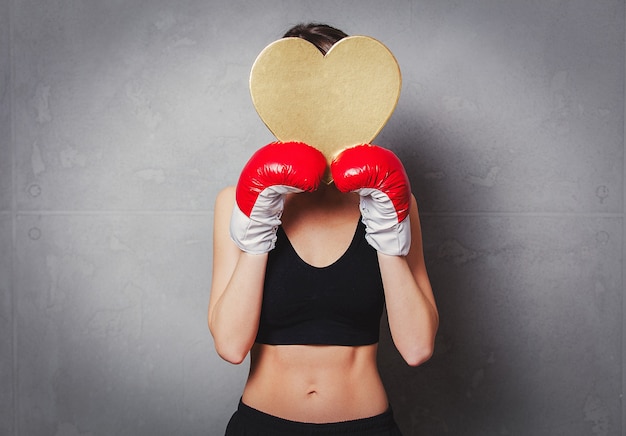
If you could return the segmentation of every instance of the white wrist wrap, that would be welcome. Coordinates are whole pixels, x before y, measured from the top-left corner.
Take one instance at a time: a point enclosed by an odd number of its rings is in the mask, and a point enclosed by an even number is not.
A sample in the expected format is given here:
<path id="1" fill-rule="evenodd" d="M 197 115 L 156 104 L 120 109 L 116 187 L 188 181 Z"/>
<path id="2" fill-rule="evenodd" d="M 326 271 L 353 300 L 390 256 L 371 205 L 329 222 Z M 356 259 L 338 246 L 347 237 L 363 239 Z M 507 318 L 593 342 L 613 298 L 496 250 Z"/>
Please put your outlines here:
<path id="1" fill-rule="evenodd" d="M 397 213 L 393 204 L 388 195 L 377 189 L 371 188 L 363 188 L 358 191 L 360 198 L 360 208 L 363 222 L 366 226 L 366 239 L 370 245 L 383 254 L 401 256 L 406 256 L 409 251 L 411 243 L 411 233 L 410 220 L 408 215 L 403 221 L 398 222 Z"/>
<path id="2" fill-rule="evenodd" d="M 241 250 L 253 254 L 263 254 L 269 252 L 275 247 L 276 237 L 276 232 L 281 222 L 284 200 L 284 194 L 302 192 L 300 189 L 282 185 L 277 185 L 266 188 L 259 194 L 249 217 L 245 215 L 235 203 L 231 217 L 230 228 L 230 234 L 231 238 Z"/>

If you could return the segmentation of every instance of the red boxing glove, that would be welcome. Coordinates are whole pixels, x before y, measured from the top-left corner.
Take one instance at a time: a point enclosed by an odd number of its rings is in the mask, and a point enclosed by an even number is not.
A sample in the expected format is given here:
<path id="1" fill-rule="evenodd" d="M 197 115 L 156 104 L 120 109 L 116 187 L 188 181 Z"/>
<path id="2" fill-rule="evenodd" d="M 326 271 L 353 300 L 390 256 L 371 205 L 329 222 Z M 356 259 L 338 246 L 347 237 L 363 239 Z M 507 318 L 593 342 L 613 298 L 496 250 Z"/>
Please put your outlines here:
<path id="1" fill-rule="evenodd" d="M 376 250 L 384 254 L 405 256 L 410 249 L 411 237 L 409 214 L 411 199 L 410 183 L 404 168 L 397 156 L 389 150 L 373 145 L 365 144 L 346 149 L 339 154 L 333 161 L 331 165 L 331 171 L 336 187 L 342 192 L 357 192 L 360 196 L 360 205 L 362 220 L 366 226 L 366 239 Z"/>
<path id="2" fill-rule="evenodd" d="M 230 229 L 231 237 L 241 250 L 254 254 L 268 253 L 275 245 L 277 228 L 281 223 L 280 218 L 282 214 L 285 194 L 317 190 L 326 168 L 326 159 L 320 151 L 306 144 L 298 142 L 273 142 L 255 152 L 243 169 L 236 188 L 236 201 L 231 218 Z"/>

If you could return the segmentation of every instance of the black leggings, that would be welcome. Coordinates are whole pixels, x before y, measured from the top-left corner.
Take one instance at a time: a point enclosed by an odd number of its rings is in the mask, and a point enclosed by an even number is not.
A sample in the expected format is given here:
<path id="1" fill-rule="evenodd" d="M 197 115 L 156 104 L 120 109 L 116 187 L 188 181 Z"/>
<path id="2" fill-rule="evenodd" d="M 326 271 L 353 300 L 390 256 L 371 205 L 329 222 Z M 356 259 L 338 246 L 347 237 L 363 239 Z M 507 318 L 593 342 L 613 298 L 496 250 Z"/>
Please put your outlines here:
<path id="1" fill-rule="evenodd" d="M 393 416 L 391 409 L 381 414 L 372 417 L 342 422 L 320 424 L 299 422 L 287 420 L 270 415 L 250 407 L 240 401 L 238 408 L 229 421 L 226 431 L 225 436 L 293 436 L 316 435 L 333 436 L 350 435 L 355 436 L 359 435 L 366 436 L 402 436 Z"/>

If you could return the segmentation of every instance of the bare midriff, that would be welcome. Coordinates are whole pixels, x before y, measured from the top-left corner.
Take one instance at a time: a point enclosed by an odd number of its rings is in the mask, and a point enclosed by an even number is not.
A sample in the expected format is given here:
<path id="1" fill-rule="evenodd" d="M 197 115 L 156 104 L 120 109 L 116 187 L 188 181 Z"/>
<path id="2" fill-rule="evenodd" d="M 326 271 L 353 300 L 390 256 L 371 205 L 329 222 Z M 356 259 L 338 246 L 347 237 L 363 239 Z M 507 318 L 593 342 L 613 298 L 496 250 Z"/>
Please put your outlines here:
<path id="1" fill-rule="evenodd" d="M 294 421 L 313 423 L 338 422 L 375 416 L 388 410 L 388 401 L 376 364 L 377 344 L 356 347 L 346 346 L 280 345 L 255 344 L 251 352 L 251 363 L 250 374 L 244 390 L 242 400 L 246 405 L 271 415 Z"/>

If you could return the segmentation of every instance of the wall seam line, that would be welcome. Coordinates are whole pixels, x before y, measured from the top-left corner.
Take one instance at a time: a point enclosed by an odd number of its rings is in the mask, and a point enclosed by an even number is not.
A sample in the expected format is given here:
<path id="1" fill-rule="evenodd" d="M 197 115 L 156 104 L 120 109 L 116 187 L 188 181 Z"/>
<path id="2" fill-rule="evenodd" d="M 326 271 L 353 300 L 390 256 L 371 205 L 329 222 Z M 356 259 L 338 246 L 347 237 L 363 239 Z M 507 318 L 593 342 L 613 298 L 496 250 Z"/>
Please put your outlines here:
<path id="1" fill-rule="evenodd" d="M 140 210 L 128 210 L 121 209 L 117 210 L 18 210 L 10 213 L 18 216 L 63 216 L 67 215 L 78 216 L 112 216 L 116 215 L 125 216 L 131 216 L 135 215 L 140 216 L 150 215 L 157 216 L 179 216 L 183 215 L 194 216 L 213 216 L 213 210 Z M 583 212 L 495 212 L 420 212 L 420 217 L 519 217 L 542 218 L 612 218 L 621 219 L 625 217 L 626 213 L 618 212 L 593 212 L 589 213 Z M 0 215 L 4 214 L 0 210 Z"/>

